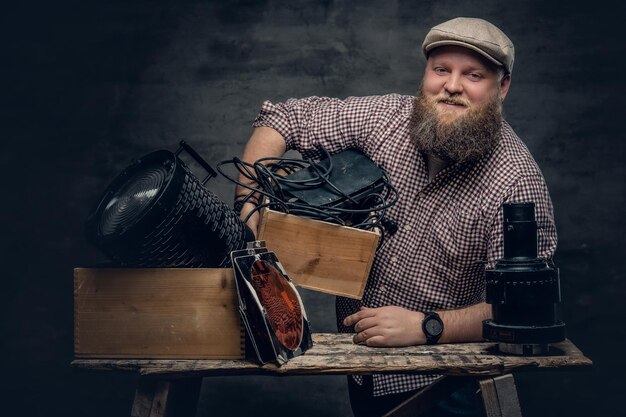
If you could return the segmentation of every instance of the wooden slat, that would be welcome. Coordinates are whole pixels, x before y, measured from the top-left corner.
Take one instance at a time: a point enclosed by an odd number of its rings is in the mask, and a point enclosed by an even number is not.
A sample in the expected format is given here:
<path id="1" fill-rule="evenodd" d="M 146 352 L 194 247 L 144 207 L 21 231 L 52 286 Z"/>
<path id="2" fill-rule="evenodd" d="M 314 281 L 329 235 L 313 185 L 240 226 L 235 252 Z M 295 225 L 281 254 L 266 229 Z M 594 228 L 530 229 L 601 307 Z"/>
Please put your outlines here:
<path id="1" fill-rule="evenodd" d="M 143 377 L 139 379 L 131 411 L 131 417 L 195 417 L 197 409 L 197 402 L 202 382 L 201 378 L 193 378 L 174 380 L 170 381 L 164 380 L 157 380 Z"/>
<path id="2" fill-rule="evenodd" d="M 244 357 L 243 334 L 237 307 L 237 298 L 232 269 L 124 269 L 76 268 L 75 273 L 75 357 L 174 358 L 212 358 L 235 359 Z"/>
<path id="3" fill-rule="evenodd" d="M 481 389 L 483 403 L 485 409 L 486 417 L 522 417 L 519 401 L 513 375 L 509 374 L 491 378 L 486 378 L 478 382 Z"/>
<path id="4" fill-rule="evenodd" d="M 555 345 L 556 354 L 551 356 L 523 357 L 503 355 L 496 352 L 492 343 L 477 343 L 415 346 L 402 348 L 373 348 L 353 344 L 350 334 L 313 334 L 314 346 L 303 355 L 296 357 L 281 367 L 271 364 L 261 366 L 246 360 L 163 360 L 156 361 L 144 360 L 75 360 L 72 365 L 83 368 L 132 371 L 145 375 L 164 375 L 197 376 L 249 374 L 298 375 L 333 374 L 412 373 L 434 373 L 461 376 L 478 376 L 499 375 L 517 370 L 525 370 L 559 368 L 575 369 L 591 366 L 592 362 L 587 358 L 568 340 Z"/>
<path id="5" fill-rule="evenodd" d="M 265 209 L 259 228 L 259 239 L 266 241 L 268 249 L 275 252 L 289 275 L 298 286 L 326 293 L 358 299 L 362 298 L 365 286 L 372 264 L 379 237 L 378 233 L 337 225 Z"/>
<path id="6" fill-rule="evenodd" d="M 131 412 L 131 417 L 164 417 L 170 385 L 167 381 L 148 380 L 141 378 L 136 389 Z"/>

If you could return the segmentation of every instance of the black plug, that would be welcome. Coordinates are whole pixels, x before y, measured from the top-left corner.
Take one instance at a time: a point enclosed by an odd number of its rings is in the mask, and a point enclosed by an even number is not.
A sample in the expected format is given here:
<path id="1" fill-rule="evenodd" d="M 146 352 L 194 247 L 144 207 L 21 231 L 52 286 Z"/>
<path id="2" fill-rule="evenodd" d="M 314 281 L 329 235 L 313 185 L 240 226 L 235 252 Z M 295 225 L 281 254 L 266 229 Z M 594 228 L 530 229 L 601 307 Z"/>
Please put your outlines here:
<path id="1" fill-rule="evenodd" d="M 398 231 L 398 227 L 399 228 L 396 222 L 393 220 L 387 217 L 383 217 L 381 220 L 381 224 L 388 234 L 391 235 Z"/>

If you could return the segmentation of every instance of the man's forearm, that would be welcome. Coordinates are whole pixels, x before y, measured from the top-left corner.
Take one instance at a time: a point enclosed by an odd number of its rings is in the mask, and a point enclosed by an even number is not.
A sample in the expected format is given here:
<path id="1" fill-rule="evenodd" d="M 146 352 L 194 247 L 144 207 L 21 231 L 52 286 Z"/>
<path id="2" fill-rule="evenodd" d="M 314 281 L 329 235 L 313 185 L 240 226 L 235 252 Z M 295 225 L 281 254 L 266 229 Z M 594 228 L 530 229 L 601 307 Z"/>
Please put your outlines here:
<path id="1" fill-rule="evenodd" d="M 280 157 L 285 153 L 286 147 L 285 141 L 278 131 L 268 127 L 259 127 L 254 129 L 253 133 L 246 146 L 242 158 L 242 160 L 248 163 L 253 163 L 259 159 L 267 157 Z M 239 185 L 236 188 L 235 195 L 239 196 L 247 194 L 251 191 Z M 257 186 L 254 182 L 240 174 L 239 181 L 252 186 Z"/>
<path id="2" fill-rule="evenodd" d="M 441 343 L 470 342 L 483 340 L 482 335 L 482 321 L 492 318 L 492 312 L 491 305 L 484 302 L 460 309 L 439 311 L 438 312 L 444 324 L 444 331 L 439 341 Z"/>
<path id="3" fill-rule="evenodd" d="M 424 344 L 428 341 L 422 329 L 422 322 L 424 318 L 424 313 L 395 306 L 385 306 L 377 308 L 363 308 L 356 313 L 346 318 L 343 323 L 346 326 L 354 326 L 355 335 L 353 342 L 370 346 L 403 346 Z M 491 306 L 485 303 L 480 303 L 475 305 L 453 310 L 443 310 L 437 311 L 444 324 L 444 332 L 437 343 L 474 342 L 483 340 L 482 335 L 482 321 L 491 318 Z"/>
<path id="4" fill-rule="evenodd" d="M 268 127 L 257 127 L 254 131 L 245 148 L 242 160 L 251 164 L 262 158 L 271 157 L 279 157 L 285 154 L 286 144 L 284 139 L 280 133 L 273 129 Z M 247 200 L 241 209 L 240 217 L 247 220 L 247 225 L 257 237 L 259 221 L 259 214 L 255 212 L 250 217 L 249 215 L 255 208 L 261 196 L 255 196 L 256 198 Z M 241 185 L 237 185 L 235 191 L 235 199 L 243 198 L 250 193 L 249 189 Z M 239 181 L 252 187 L 258 186 L 254 181 L 240 174 Z"/>

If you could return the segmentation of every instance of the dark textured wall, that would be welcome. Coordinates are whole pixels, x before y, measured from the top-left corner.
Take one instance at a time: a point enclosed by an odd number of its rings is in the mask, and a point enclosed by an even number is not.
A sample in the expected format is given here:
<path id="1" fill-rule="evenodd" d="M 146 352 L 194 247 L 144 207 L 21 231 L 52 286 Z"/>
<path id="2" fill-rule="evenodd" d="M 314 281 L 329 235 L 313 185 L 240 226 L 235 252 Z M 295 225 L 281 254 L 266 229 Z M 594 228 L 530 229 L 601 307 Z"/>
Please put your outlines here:
<path id="1" fill-rule="evenodd" d="M 531 150 L 543 170 L 553 196 L 560 239 L 556 262 L 561 267 L 564 302 L 561 309 L 571 339 L 596 362 L 592 371 L 519 375 L 519 387 L 525 416 L 618 415 L 624 383 L 626 338 L 623 302 L 626 295 L 622 239 L 624 232 L 624 135 L 616 129 L 624 116 L 624 37 L 617 8 L 609 4 L 536 1 L 361 1 L 241 0 L 237 1 L 40 2 L 14 3 L 1 13 L 1 110 L 2 226 L 2 346 L 6 381 L 10 386 L 2 406 L 22 415 L 107 416 L 129 414 L 134 376 L 81 372 L 68 367 L 72 357 L 72 267 L 102 260 L 102 256 L 83 240 L 82 224 L 92 203 L 110 180 L 134 158 L 161 146 L 171 149 L 183 137 L 212 163 L 240 154 L 251 129 L 250 125 L 262 101 L 310 95 L 344 96 L 416 92 L 424 60 L 418 48 L 429 27 L 458 15 L 487 18 L 505 30 L 516 44 L 517 54 L 512 87 L 504 107 L 509 121 Z M 349 416 L 343 377 L 253 378 L 206 378 L 198 416 L 271 415 L 299 410 L 300 415 Z M 305 292 L 305 302 L 316 331 L 334 331 L 333 297 Z M 231 197 L 232 185 L 218 179 L 210 187 L 225 199 Z"/>

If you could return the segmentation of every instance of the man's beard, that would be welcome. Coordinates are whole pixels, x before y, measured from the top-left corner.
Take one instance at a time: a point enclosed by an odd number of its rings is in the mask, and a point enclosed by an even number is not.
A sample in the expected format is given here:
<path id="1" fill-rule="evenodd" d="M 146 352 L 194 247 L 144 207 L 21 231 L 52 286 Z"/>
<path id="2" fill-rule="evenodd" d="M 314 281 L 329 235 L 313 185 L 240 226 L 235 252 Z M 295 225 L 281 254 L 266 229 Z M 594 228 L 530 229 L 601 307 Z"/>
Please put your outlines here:
<path id="1" fill-rule="evenodd" d="M 500 140 L 500 130 L 502 122 L 502 111 L 499 91 L 483 105 L 474 107 L 470 102 L 456 95 L 443 94 L 432 98 L 425 97 L 421 85 L 418 95 L 415 99 L 415 104 L 410 125 L 410 132 L 411 138 L 421 152 L 431 154 L 447 162 L 458 163 L 473 161 L 478 159 L 492 151 Z M 442 112 L 437 108 L 437 104 L 442 101 L 449 101 L 470 107 L 459 114 L 454 110 Z"/>

